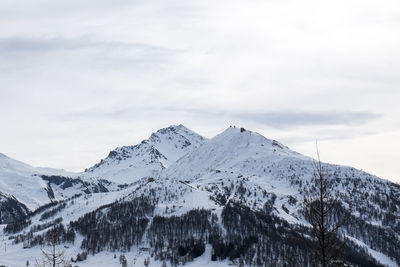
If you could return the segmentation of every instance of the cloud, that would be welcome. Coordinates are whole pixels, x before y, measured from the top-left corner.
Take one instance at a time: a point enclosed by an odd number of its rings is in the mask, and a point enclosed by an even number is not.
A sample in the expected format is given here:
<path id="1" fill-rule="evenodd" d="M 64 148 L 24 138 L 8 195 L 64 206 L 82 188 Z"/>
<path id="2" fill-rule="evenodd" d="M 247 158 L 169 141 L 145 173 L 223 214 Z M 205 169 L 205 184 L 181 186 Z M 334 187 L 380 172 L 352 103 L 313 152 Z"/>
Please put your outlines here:
<path id="1" fill-rule="evenodd" d="M 213 117 L 217 116 L 236 120 L 239 119 L 243 121 L 252 121 L 259 124 L 278 129 L 292 129 L 292 128 L 308 126 L 307 127 L 328 125 L 337 126 L 358 126 L 366 124 L 369 122 L 382 118 L 382 114 L 367 112 L 358 112 L 334 110 L 330 111 L 294 111 L 286 110 L 276 111 L 254 112 L 242 111 L 244 112 L 234 112 L 231 110 L 223 111 L 214 109 L 188 108 L 166 107 L 161 111 L 181 113 L 187 113 L 195 115 L 199 117 Z"/>
<path id="2" fill-rule="evenodd" d="M 157 51 L 172 52 L 177 51 L 164 47 L 140 43 L 136 43 L 112 41 L 101 41 L 89 36 L 85 36 L 74 38 L 45 38 L 35 37 L 13 36 L 11 37 L 4 37 L 0 38 L 0 53 L 10 53 L 14 52 L 23 53 L 35 53 L 48 52 L 62 50 L 72 50 L 88 48 L 109 48 L 130 49 L 134 49 L 144 51 Z"/>
<path id="3" fill-rule="evenodd" d="M 366 112 L 333 111 L 319 111 L 307 112 L 285 111 L 278 111 L 276 112 L 246 113 L 236 115 L 239 117 L 257 122 L 258 123 L 268 126 L 281 129 L 286 129 L 304 126 L 333 125 L 340 126 L 338 125 L 347 126 L 357 126 L 365 124 L 371 121 L 382 117 L 382 115 L 374 113 Z"/>
<path id="4" fill-rule="evenodd" d="M 277 129 L 293 129 L 299 127 L 332 126 L 342 126 L 347 127 L 360 126 L 383 117 L 382 114 L 367 112 L 335 111 L 292 111 L 288 110 L 284 111 L 248 112 L 232 112 L 232 110 L 222 111 L 199 108 L 190 108 L 153 105 L 142 105 L 134 107 L 104 107 L 98 108 L 82 109 L 78 111 L 70 112 L 64 114 L 65 118 L 95 120 L 124 120 L 132 118 L 132 116 L 141 116 L 146 119 L 146 115 L 176 114 L 179 117 L 184 114 L 204 120 L 208 120 L 217 116 L 223 120 L 234 121 L 240 121 L 245 123 L 250 121 L 258 124 Z"/>

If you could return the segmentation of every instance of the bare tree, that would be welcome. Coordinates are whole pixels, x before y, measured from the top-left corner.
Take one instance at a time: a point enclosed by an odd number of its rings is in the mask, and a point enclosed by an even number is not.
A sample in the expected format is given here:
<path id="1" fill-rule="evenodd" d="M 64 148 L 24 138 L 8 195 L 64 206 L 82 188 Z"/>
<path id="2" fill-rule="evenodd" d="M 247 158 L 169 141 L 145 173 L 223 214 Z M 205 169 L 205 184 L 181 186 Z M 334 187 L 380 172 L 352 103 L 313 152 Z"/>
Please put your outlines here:
<path id="1" fill-rule="evenodd" d="M 41 249 L 42 253 L 42 259 L 38 260 L 36 260 L 35 266 L 38 267 L 69 267 L 70 265 L 65 258 L 65 251 L 63 250 L 59 250 L 56 248 L 57 240 L 57 235 L 55 225 L 54 223 L 52 231 L 52 235 L 51 250 L 47 251 Z"/>
<path id="2" fill-rule="evenodd" d="M 315 171 L 313 179 L 314 190 L 311 197 L 304 199 L 305 213 L 305 217 L 311 225 L 311 237 L 313 242 L 309 244 L 311 248 L 315 253 L 314 262 L 316 266 L 328 267 L 333 266 L 344 266 L 343 251 L 344 243 L 340 240 L 338 231 L 344 222 L 344 218 L 339 219 L 334 216 L 335 209 L 340 205 L 339 198 L 338 196 L 334 197 L 330 187 L 330 183 L 334 177 L 330 176 L 330 175 L 321 162 L 317 146 L 317 152 L 318 160 L 315 164 Z"/>

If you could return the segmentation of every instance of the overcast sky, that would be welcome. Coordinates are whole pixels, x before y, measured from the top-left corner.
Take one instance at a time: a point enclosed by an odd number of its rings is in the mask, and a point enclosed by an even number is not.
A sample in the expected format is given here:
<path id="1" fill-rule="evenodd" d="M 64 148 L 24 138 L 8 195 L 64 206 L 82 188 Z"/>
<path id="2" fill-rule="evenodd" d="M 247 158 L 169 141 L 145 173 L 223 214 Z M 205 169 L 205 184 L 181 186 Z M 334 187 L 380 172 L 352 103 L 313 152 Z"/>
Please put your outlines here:
<path id="1" fill-rule="evenodd" d="M 211 138 L 231 125 L 243 126 L 287 145 L 298 152 L 311 156 L 315 156 L 315 140 L 318 139 L 322 160 L 333 163 L 349 165 L 400 183 L 400 4 L 398 0 L 373 1 L 369 0 L 303 1 L 277 0 L 83 0 L 0 0 L 0 152 L 29 164 L 81 171 L 97 162 L 116 146 L 137 144 L 158 129 L 173 124 L 182 124 L 204 136 Z"/>

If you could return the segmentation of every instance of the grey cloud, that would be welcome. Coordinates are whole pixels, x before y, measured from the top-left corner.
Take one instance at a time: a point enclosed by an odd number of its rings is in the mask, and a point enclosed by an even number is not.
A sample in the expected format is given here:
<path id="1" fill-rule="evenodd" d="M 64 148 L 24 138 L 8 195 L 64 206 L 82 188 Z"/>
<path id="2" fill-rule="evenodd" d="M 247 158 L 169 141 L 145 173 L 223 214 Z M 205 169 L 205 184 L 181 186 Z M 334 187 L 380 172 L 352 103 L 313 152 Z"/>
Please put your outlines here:
<path id="1" fill-rule="evenodd" d="M 307 134 L 296 135 L 292 135 L 282 138 L 282 142 L 287 145 L 292 145 L 302 143 L 310 143 L 318 141 L 342 140 L 355 138 L 361 136 L 365 137 L 370 136 L 378 135 L 380 132 L 378 128 L 373 131 L 366 131 L 362 129 L 358 128 L 347 128 L 346 131 L 334 129 L 335 130 L 329 129 L 322 129 L 317 131 L 313 130 Z"/>
<path id="2" fill-rule="evenodd" d="M 220 116 L 232 119 L 249 120 L 260 124 L 279 129 L 293 128 L 303 126 L 333 125 L 340 126 L 355 126 L 362 125 L 374 120 L 381 118 L 382 114 L 368 112 L 338 111 L 339 110 L 327 111 L 293 111 L 287 110 L 259 112 L 242 112 L 244 113 L 228 111 L 224 112 L 223 111 L 209 110 L 197 108 L 179 108 L 170 107 L 164 109 L 173 112 L 183 112 L 208 116 Z"/>
<path id="3" fill-rule="evenodd" d="M 0 38 L 0 53 L 10 53 L 14 52 L 25 53 L 32 53 L 47 52 L 61 50 L 71 50 L 87 48 L 95 48 L 97 47 L 110 48 L 133 49 L 147 51 L 155 51 L 176 52 L 175 50 L 164 47 L 151 45 L 143 43 L 115 42 L 97 40 L 91 37 L 87 36 L 76 38 L 42 38 L 38 37 L 34 38 L 30 37 L 12 36 L 14 37 L 6 37 Z"/>
<path id="4" fill-rule="evenodd" d="M 133 111 L 126 108 L 122 108 L 110 110 L 99 109 L 91 108 L 93 109 L 88 109 L 70 112 L 64 114 L 64 118 L 73 119 L 79 118 L 80 119 L 117 119 L 124 118 L 132 114 L 134 112 Z"/>
<path id="5" fill-rule="evenodd" d="M 271 127 L 284 129 L 285 128 L 292 128 L 302 126 L 327 125 L 334 125 L 355 126 L 364 124 L 381 117 L 381 115 L 379 114 L 367 112 L 334 111 L 328 112 L 304 112 L 282 111 L 276 112 L 254 113 L 246 113 L 237 116 L 244 119 L 248 119 Z"/>
<path id="6" fill-rule="evenodd" d="M 44 115 L 52 117 L 61 116 L 65 119 L 72 120 L 80 119 L 78 120 L 110 120 L 114 121 L 119 120 L 129 120 L 133 117 L 140 116 L 144 118 L 148 114 L 152 114 L 157 113 L 163 111 L 154 107 L 142 107 L 134 108 L 122 107 L 120 108 L 92 108 L 82 109 L 55 115 L 51 113 L 45 113 Z"/>

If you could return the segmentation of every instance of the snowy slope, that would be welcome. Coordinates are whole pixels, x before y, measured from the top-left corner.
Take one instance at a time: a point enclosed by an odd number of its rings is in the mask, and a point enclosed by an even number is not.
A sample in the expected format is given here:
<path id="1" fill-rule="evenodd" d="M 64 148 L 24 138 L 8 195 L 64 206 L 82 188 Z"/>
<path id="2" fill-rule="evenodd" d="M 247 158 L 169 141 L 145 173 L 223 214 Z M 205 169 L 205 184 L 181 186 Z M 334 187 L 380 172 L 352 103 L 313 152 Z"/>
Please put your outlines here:
<path id="1" fill-rule="evenodd" d="M 3 154 L 0 154 L 0 192 L 14 196 L 19 201 L 31 209 L 37 208 L 39 206 L 49 202 L 48 185 L 40 176 L 42 174 L 51 175 L 58 174 L 56 175 L 66 174 L 66 172 L 61 170 L 56 170 L 39 168 L 35 168 L 29 165 L 8 157 Z"/>
<path id="2" fill-rule="evenodd" d="M 151 135 L 149 139 L 142 141 L 139 145 L 119 147 L 110 152 L 108 156 L 97 164 L 85 171 L 85 175 L 90 176 L 98 177 L 119 183 L 131 183 L 142 177 L 156 177 L 162 170 L 166 168 L 182 156 L 203 144 L 206 139 L 183 126 L 179 125 L 161 129 Z"/>
<path id="3" fill-rule="evenodd" d="M 163 179 L 174 179 L 185 183 L 192 187 L 211 192 L 215 199 L 220 200 L 225 205 L 231 201 L 243 204 L 257 210 L 261 210 L 273 199 L 272 213 L 293 224 L 308 225 L 301 214 L 302 203 L 304 198 L 309 196 L 315 168 L 315 160 L 293 151 L 274 140 L 270 140 L 254 132 L 231 127 L 197 149 L 181 158 L 162 173 Z M 396 218 L 400 218 L 400 186 L 351 167 L 323 163 L 324 168 L 331 179 L 333 196 L 339 196 L 344 207 L 350 208 L 356 220 L 385 229 L 390 229 Z M 362 243 L 366 242 L 373 246 L 373 240 L 363 240 L 363 233 L 354 230 L 352 238 L 356 238 Z M 396 238 L 400 238 L 400 233 L 393 232 L 389 235 L 395 234 Z M 377 261 L 382 261 L 380 257 L 376 257 Z M 398 266 L 394 262 L 390 266 Z M 387 218 L 392 218 L 390 222 Z M 391 209 L 386 208 L 390 205 Z"/>
<path id="4" fill-rule="evenodd" d="M 6 156 L 0 153 L 0 193 L 14 199 L 29 209 L 33 210 L 54 200 L 61 200 L 83 192 L 90 193 L 88 192 L 107 191 L 118 187 L 110 182 L 96 180 L 88 181 L 84 181 L 80 179 L 79 173 L 73 173 L 55 169 L 34 167 Z"/>
<path id="5" fill-rule="evenodd" d="M 286 202 L 289 197 L 295 197 L 300 203 L 302 198 L 297 186 L 292 186 L 294 177 L 292 171 L 296 167 L 296 174 L 300 175 L 303 181 L 310 181 L 312 177 L 314 160 L 293 151 L 276 141 L 268 139 L 257 133 L 246 130 L 242 131 L 238 128 L 230 127 L 199 148 L 181 158 L 162 173 L 162 177 L 184 181 L 194 187 L 212 191 L 216 195 L 220 194 L 226 196 L 227 200 L 241 201 L 261 209 L 272 193 L 278 196 L 276 203 L 278 214 L 291 221 L 299 222 L 296 218 L 289 215 L 281 210 L 280 202 Z M 251 194 L 243 198 L 243 191 L 238 187 L 242 187 Z"/>
<path id="6" fill-rule="evenodd" d="M 253 191 L 266 191 L 282 196 L 293 196 L 302 201 L 304 185 L 309 184 L 314 174 L 316 160 L 300 154 L 274 140 L 268 139 L 257 133 L 246 130 L 230 127 L 222 133 L 211 139 L 202 146 L 185 155 L 161 173 L 161 177 L 183 181 L 196 186 L 199 185 L 229 183 L 243 183 Z M 322 163 L 328 173 L 336 178 L 340 178 L 339 182 L 361 179 L 365 182 L 366 190 L 376 190 L 377 185 L 382 186 L 382 191 L 389 182 L 359 170 L 349 167 Z M 259 201 L 262 206 L 264 199 L 250 196 L 246 201 Z M 333 189 L 344 194 L 348 188 L 340 186 Z M 353 185 L 345 186 L 353 189 Z"/>
<path id="7" fill-rule="evenodd" d="M 298 160 L 311 160 L 311 159 L 291 150 L 274 140 L 270 140 L 257 133 L 238 129 L 240 128 L 230 127 L 222 133 L 213 138 L 203 146 L 182 158 L 175 163 L 162 174 L 166 177 L 175 178 L 183 178 L 191 180 L 197 179 L 206 174 L 216 170 L 252 174 L 263 174 L 263 166 L 274 163 L 277 164 L 284 159 L 291 158 Z M 260 169 L 253 169 L 258 166 Z"/>
<path id="8" fill-rule="evenodd" d="M 159 130 L 148 139 L 135 146 L 125 146 L 110 152 L 108 157 L 83 173 L 73 173 L 55 169 L 34 167 L 0 154 L 0 192 L 3 196 L 1 200 L 2 204 L 0 210 L 6 211 L 6 204 L 14 199 L 21 204 L 20 209 L 24 210 L 26 206 L 30 211 L 51 201 L 65 199 L 79 193 L 86 193 L 112 191 L 119 190 L 117 184 L 104 180 L 108 178 L 118 183 L 132 183 L 139 178 L 143 177 L 156 176 L 159 172 L 179 158 L 205 142 L 204 138 L 183 126 L 179 125 Z"/>

